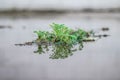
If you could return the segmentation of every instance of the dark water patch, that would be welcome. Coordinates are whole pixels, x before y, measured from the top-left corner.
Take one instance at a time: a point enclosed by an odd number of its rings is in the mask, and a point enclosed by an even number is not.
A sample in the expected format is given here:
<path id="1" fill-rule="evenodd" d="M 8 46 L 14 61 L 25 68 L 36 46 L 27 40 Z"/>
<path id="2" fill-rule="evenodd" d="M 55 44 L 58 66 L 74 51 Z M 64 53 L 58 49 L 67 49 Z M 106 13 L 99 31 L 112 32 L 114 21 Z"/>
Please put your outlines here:
<path id="1" fill-rule="evenodd" d="M 5 28 L 9 29 L 12 29 L 12 26 L 8 25 L 0 25 L 0 29 L 7 29 Z"/>
<path id="2" fill-rule="evenodd" d="M 109 28 L 108 27 L 104 27 L 100 29 L 103 31 L 109 31 Z"/>
<path id="3" fill-rule="evenodd" d="M 120 8 L 111 8 L 101 9 L 103 8 L 99 9 L 87 8 L 85 8 L 81 10 L 81 12 L 90 13 L 113 13 L 120 12 Z"/>

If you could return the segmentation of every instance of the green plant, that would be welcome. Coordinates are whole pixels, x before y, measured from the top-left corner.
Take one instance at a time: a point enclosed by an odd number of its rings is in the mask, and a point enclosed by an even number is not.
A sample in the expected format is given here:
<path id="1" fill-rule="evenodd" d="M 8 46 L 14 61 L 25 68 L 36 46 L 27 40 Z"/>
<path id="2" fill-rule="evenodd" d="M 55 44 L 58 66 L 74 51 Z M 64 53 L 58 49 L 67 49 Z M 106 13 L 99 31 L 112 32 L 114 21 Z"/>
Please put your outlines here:
<path id="1" fill-rule="evenodd" d="M 44 51 L 48 51 L 50 50 L 53 52 L 51 53 L 49 58 L 54 59 L 64 59 L 74 54 L 73 53 L 73 52 L 79 49 L 80 50 L 82 50 L 83 46 L 84 41 L 85 42 L 88 42 L 95 41 L 96 38 L 106 37 L 110 35 L 105 34 L 103 35 L 96 35 L 94 31 L 93 30 L 89 31 L 87 31 L 80 29 L 75 30 L 71 29 L 63 24 L 58 24 L 54 23 L 50 25 L 52 29 L 52 31 L 51 32 L 38 30 L 39 31 L 34 31 L 34 33 L 36 33 L 38 37 L 37 38 L 36 40 L 31 42 L 27 42 L 23 44 L 14 44 L 17 45 L 23 46 L 28 45 L 37 44 L 37 48 L 38 47 L 36 51 L 34 51 L 34 53 L 38 53 L 41 54 L 46 52 Z M 108 28 L 104 28 L 104 31 L 110 29 Z M 76 47 L 77 45 L 77 49 Z M 49 47 L 50 46 L 52 47 Z"/>
<path id="2" fill-rule="evenodd" d="M 76 30 L 76 31 L 72 29 L 69 28 L 63 24 L 58 24 L 54 23 L 50 25 L 52 29 L 52 32 L 42 31 L 33 31 L 38 35 L 38 39 L 36 40 L 47 42 L 47 41 L 50 42 L 57 44 L 74 44 L 80 42 L 81 42 L 85 39 L 88 38 L 89 35 L 87 34 L 89 33 L 81 29 Z"/>
<path id="3" fill-rule="evenodd" d="M 52 29 L 52 31 L 51 32 L 45 31 L 34 31 L 34 33 L 36 33 L 38 37 L 36 40 L 36 42 L 38 45 L 38 50 L 34 52 L 38 52 L 39 54 L 44 53 L 44 49 L 46 49 L 46 51 L 50 49 L 48 49 L 49 43 L 52 43 L 52 49 L 53 53 L 50 56 L 51 59 L 60 59 L 58 58 L 62 59 L 67 58 L 67 57 L 72 55 L 74 51 L 78 50 L 77 49 L 73 49 L 73 46 L 78 43 L 79 45 L 79 49 L 80 51 L 83 47 L 83 42 L 87 40 L 92 40 L 88 38 L 93 34 L 91 31 L 89 32 L 86 31 L 81 29 L 75 30 L 71 29 L 63 24 L 58 24 L 54 23 L 50 25 Z"/>
<path id="4" fill-rule="evenodd" d="M 54 24 L 50 25 L 52 27 L 53 31 L 52 32 L 55 36 L 55 40 L 56 42 L 60 41 L 58 42 L 68 43 L 72 40 L 69 39 L 73 36 L 69 34 L 74 30 L 70 29 L 63 24 L 58 24 L 52 23 Z"/>

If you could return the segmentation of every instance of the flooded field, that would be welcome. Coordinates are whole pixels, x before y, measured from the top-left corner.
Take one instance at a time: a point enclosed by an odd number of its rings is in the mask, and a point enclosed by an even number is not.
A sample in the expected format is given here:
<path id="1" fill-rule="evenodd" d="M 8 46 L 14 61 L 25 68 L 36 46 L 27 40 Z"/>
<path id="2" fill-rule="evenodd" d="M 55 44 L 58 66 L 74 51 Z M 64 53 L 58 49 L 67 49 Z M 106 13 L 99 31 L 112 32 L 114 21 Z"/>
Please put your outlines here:
<path id="1" fill-rule="evenodd" d="M 120 80 L 120 36 L 119 38 L 120 32 L 120 14 L 118 13 L 103 14 L 95 13 L 91 14 L 87 13 L 65 14 L 61 13 L 45 14 L 41 13 L 43 14 L 29 15 L 18 15 L 20 14 L 14 15 L 7 15 L 1 14 L 0 17 L 0 80 Z M 43 54 L 38 54 L 33 52 L 38 49 L 38 46 L 34 45 L 30 46 L 16 46 L 15 44 L 23 43 L 35 40 L 38 37 L 32 31 L 39 30 L 51 31 L 49 24 L 53 23 L 53 22 L 67 25 L 68 26 L 73 29 L 76 29 L 81 28 L 87 30 L 95 30 L 96 33 L 101 34 L 106 34 L 111 35 L 108 37 L 99 39 L 94 42 L 84 43 L 84 47 L 82 50 L 74 52 L 74 54 L 64 59 L 49 59 L 49 54 L 53 53 L 51 52 L 53 51 L 47 51 Z M 106 32 L 103 32 L 99 30 L 103 27 L 108 27 L 110 30 Z"/>

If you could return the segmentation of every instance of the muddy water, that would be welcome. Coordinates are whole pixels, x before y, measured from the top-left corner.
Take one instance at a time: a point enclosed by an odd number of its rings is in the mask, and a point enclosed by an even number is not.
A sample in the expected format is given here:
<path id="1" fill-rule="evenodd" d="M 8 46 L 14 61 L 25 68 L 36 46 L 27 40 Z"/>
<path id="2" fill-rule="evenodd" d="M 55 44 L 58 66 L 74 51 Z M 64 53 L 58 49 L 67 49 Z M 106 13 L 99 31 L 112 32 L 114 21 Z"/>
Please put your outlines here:
<path id="1" fill-rule="evenodd" d="M 54 15 L 50 16 L 50 15 L 34 17 L 27 17 L 1 16 L 0 19 L 0 24 L 2 28 L 0 28 L 0 80 L 120 80 L 120 44 L 120 36 L 119 38 L 120 30 L 120 16 L 116 17 L 116 15 L 112 15 L 108 17 L 104 15 L 90 14 L 93 16 L 86 15 L 88 16 L 82 15 L 75 15 L 71 14 L 73 15 L 63 15 L 59 16 Z M 102 34 L 106 33 L 110 35 L 109 37 L 100 39 L 94 42 L 88 43 L 84 43 L 84 47 L 83 50 L 74 52 L 74 55 L 71 56 L 65 59 L 49 59 L 49 54 L 53 52 L 50 51 L 46 52 L 47 53 L 40 55 L 33 52 L 37 49 L 37 45 L 29 46 L 16 46 L 13 44 L 21 43 L 25 43 L 23 42 L 35 40 L 37 36 L 33 33 L 34 30 L 38 30 L 38 29 L 42 30 L 46 30 L 50 31 L 51 30 L 48 24 L 53 23 L 51 22 L 62 23 L 63 23 L 74 29 L 81 28 L 88 30 L 92 30 L 91 29 L 95 30 L 97 34 Z M 110 30 L 107 32 L 102 32 L 99 30 L 103 27 L 108 27 Z M 10 28 L 4 27 L 6 26 L 11 26 L 11 28 Z"/>

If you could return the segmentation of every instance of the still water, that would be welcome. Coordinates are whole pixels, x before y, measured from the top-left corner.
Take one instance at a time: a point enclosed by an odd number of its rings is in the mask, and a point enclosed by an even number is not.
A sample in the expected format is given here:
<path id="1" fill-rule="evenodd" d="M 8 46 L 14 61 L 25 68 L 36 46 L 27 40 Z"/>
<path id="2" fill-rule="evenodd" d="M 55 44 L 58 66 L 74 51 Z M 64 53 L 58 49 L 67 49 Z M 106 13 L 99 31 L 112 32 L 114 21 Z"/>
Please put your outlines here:
<path id="1" fill-rule="evenodd" d="M 23 17 L 17 16 L 0 16 L 0 80 L 120 80 L 120 36 L 119 38 L 120 32 L 120 14 L 114 15 L 107 16 L 103 14 L 86 14 L 88 15 L 80 14 L 69 14 L 53 15 L 45 14 L 47 15 L 31 16 L 27 17 L 21 16 Z M 96 33 L 101 34 L 109 34 L 110 36 L 108 37 L 99 39 L 94 42 L 88 43 L 84 43 L 84 47 L 82 50 L 74 52 L 74 54 L 64 59 L 49 59 L 49 54 L 53 53 L 51 51 L 47 51 L 43 54 L 38 54 L 33 52 L 37 50 L 37 45 L 27 46 L 15 46 L 14 44 L 35 40 L 38 37 L 32 32 L 35 30 L 40 30 L 51 31 L 51 29 L 49 26 L 52 22 L 59 23 L 63 23 L 73 29 L 81 28 L 87 30 L 91 30 L 91 29 L 95 30 Z M 103 27 L 108 27 L 110 30 L 107 32 L 102 32 L 99 30 Z"/>

